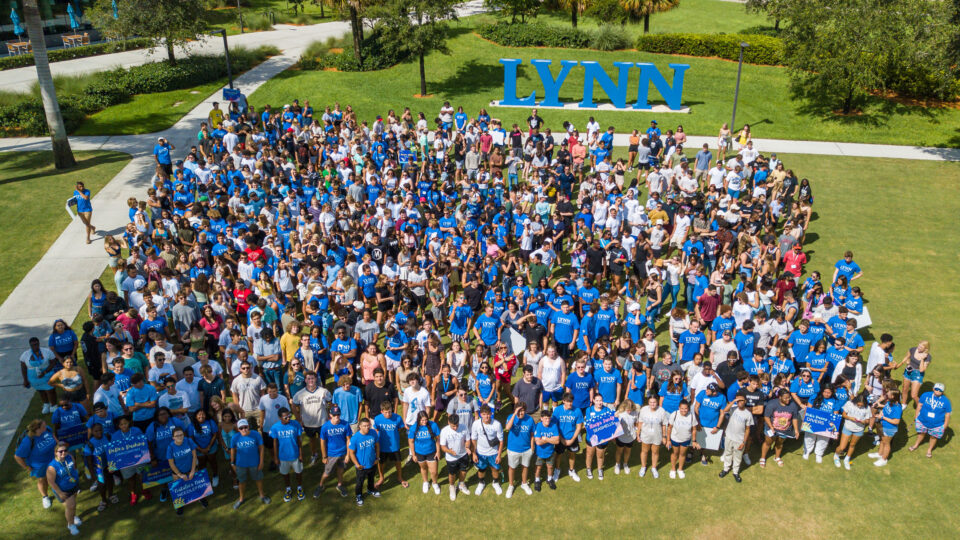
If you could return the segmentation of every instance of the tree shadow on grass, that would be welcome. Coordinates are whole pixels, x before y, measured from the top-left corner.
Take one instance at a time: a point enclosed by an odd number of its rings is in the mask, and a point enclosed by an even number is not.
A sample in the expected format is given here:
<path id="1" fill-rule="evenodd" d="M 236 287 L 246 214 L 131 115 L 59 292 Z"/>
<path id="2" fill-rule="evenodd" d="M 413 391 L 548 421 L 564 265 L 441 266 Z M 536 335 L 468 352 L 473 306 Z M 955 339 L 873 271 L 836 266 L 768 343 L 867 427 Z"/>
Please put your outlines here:
<path id="1" fill-rule="evenodd" d="M 838 112 L 839 106 L 836 100 L 808 94 L 800 90 L 795 89 L 792 93 L 792 97 L 797 103 L 795 108 L 796 114 L 813 117 L 819 120 L 847 126 L 881 127 L 886 125 L 891 118 L 901 116 L 917 116 L 921 121 L 936 122 L 947 110 L 942 108 L 907 104 L 893 99 L 889 99 L 877 96 L 869 96 L 856 105 L 856 113 L 842 114 Z"/>
<path id="2" fill-rule="evenodd" d="M 54 170 L 48 170 L 45 166 L 52 163 L 52 152 L 47 151 L 45 158 L 39 164 L 36 160 L 30 161 L 28 157 L 34 157 L 34 154 L 19 156 L 9 156 L 4 159 L 24 159 L 24 170 L 31 170 L 31 172 L 18 176 L 0 179 L 0 185 L 8 184 L 27 180 L 31 180 L 57 174 L 78 172 L 101 165 L 121 161 L 126 161 L 130 159 L 128 155 L 119 153 L 112 152 L 104 155 L 98 155 L 78 159 L 76 166 L 62 171 Z M 38 166 L 44 168 L 38 170 Z"/>
<path id="3" fill-rule="evenodd" d="M 503 67 L 498 63 L 482 63 L 474 58 L 459 65 L 456 72 L 442 81 L 436 82 L 431 84 L 432 89 L 446 97 L 455 98 L 496 89 L 502 85 L 503 77 Z M 529 79 L 528 75 L 521 70 L 518 74 L 518 79 Z"/>

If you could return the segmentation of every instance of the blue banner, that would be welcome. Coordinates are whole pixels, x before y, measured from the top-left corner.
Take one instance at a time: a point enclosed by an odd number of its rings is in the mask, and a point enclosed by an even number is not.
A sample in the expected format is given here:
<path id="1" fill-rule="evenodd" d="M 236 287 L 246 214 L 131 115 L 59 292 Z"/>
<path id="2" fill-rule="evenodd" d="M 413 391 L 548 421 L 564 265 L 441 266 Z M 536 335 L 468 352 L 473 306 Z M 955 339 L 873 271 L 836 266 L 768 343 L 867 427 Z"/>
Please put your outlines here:
<path id="1" fill-rule="evenodd" d="M 141 434 L 111 442 L 107 447 L 107 458 L 108 466 L 111 471 L 116 471 L 130 467 L 142 465 L 151 462 L 150 453 L 146 435 Z"/>
<path id="2" fill-rule="evenodd" d="M 833 439 L 837 439 L 841 417 L 838 415 L 810 407 L 806 409 L 802 425 L 802 431 L 824 436 Z"/>
<path id="3" fill-rule="evenodd" d="M 161 485 L 166 484 L 172 481 L 172 471 L 167 460 L 160 460 L 156 466 L 142 469 L 142 477 L 143 487 L 146 489 Z"/>
<path id="4" fill-rule="evenodd" d="M 170 483 L 169 488 L 174 507 L 178 509 L 189 504 L 200 500 L 213 494 L 213 488 L 205 468 L 196 472 L 191 480 L 176 480 Z"/>
<path id="5" fill-rule="evenodd" d="M 241 93 L 239 89 L 223 88 L 222 93 L 222 98 L 227 101 L 235 101 L 240 99 Z"/>
<path id="6" fill-rule="evenodd" d="M 70 443 L 70 451 L 73 451 L 83 447 L 87 441 L 87 427 L 83 424 L 79 424 L 71 427 L 60 429 L 57 433 L 57 441 Z"/>
<path id="7" fill-rule="evenodd" d="M 607 410 L 585 422 L 587 440 L 591 446 L 602 444 L 623 434 L 621 423 L 611 411 Z"/>

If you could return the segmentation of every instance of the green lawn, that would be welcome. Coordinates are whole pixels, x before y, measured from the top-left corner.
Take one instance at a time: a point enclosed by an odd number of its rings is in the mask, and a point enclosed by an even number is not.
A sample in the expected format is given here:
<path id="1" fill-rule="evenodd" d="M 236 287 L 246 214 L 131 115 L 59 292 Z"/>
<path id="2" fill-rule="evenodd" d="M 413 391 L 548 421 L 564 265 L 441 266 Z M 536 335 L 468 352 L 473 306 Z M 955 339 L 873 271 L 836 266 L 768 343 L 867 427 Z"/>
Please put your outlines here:
<path id="1" fill-rule="evenodd" d="M 129 135 L 158 132 L 170 127 L 191 110 L 227 83 L 227 78 L 215 82 L 191 88 L 151 94 L 141 94 L 133 96 L 127 102 L 115 105 L 88 117 L 73 135 L 113 135 L 120 134 Z"/>
<path id="2" fill-rule="evenodd" d="M 744 5 L 739 3 L 719 0 L 682 0 L 678 7 L 666 12 L 653 14 L 650 19 L 650 33 L 690 32 L 695 33 L 740 33 L 762 25 L 772 25 L 765 15 L 746 12 Z M 565 11 L 544 11 L 531 21 L 571 27 L 570 11 Z M 595 29 L 599 23 L 598 19 L 581 15 L 578 19 L 578 29 Z M 636 24 L 628 24 L 624 27 L 633 37 L 643 33 L 643 22 Z M 486 22 L 497 20 L 494 14 L 484 14 L 472 17 Z"/>
<path id="3" fill-rule="evenodd" d="M 960 448 L 954 439 L 936 450 L 932 461 L 903 447 L 914 438 L 912 410 L 906 414 L 908 428 L 895 439 L 893 456 L 887 468 L 877 470 L 866 457 L 867 445 L 861 445 L 850 472 L 802 460 L 797 445 L 789 446 L 784 468 L 748 466 L 742 484 L 716 478 L 719 466 L 690 465 L 686 480 L 657 479 L 636 477 L 636 452 L 633 477 L 614 476 L 609 469 L 606 480 L 575 483 L 562 477 L 558 489 L 528 497 L 520 491 L 509 501 L 487 492 L 481 497 L 462 497 L 454 504 L 447 499 L 445 478 L 442 496 L 420 494 L 418 480 L 406 491 L 391 482 L 382 499 L 372 500 L 362 509 L 328 491 L 320 503 L 311 499 L 284 504 L 280 499 L 282 482 L 274 472 L 268 475 L 267 489 L 275 501 L 269 508 L 251 502 L 238 513 L 229 507 L 236 493 L 222 484 L 206 512 L 195 505 L 185 511 L 192 537 L 216 537 L 230 530 L 234 536 L 295 538 L 322 533 L 325 537 L 376 538 L 389 528 L 392 537 L 438 537 L 438 527 L 455 526 L 458 537 L 475 538 L 524 534 L 567 537 L 574 531 L 592 537 L 627 532 L 652 537 L 781 538 L 868 537 L 911 538 L 938 537 L 960 528 L 960 519 L 954 508 L 960 489 L 955 480 L 960 460 Z M 898 356 L 922 339 L 930 339 L 936 361 L 928 373 L 928 383 L 944 381 L 949 395 L 960 396 L 960 368 L 949 352 L 960 347 L 952 314 L 960 298 L 956 284 L 960 278 L 956 257 L 960 244 L 955 230 L 960 201 L 956 180 L 960 175 L 960 164 L 857 158 L 832 158 L 782 155 L 787 165 L 812 180 L 816 214 L 808 235 L 812 261 L 807 270 L 828 271 L 844 250 L 852 249 L 865 274 L 858 282 L 868 300 L 874 323 L 866 337 L 888 331 L 895 336 Z M 0 537 L 49 538 L 65 534 L 61 506 L 42 510 L 33 483 L 14 465 L 10 453 L 0 466 L 0 509 L 7 518 L 0 522 Z M 132 511 L 126 506 L 108 509 L 101 517 L 95 513 L 96 496 L 84 491 L 79 501 L 86 537 L 158 536 L 156 532 L 177 522 L 170 503 L 151 502 Z M 305 471 L 305 487 L 312 488 L 320 477 L 316 466 Z M 902 182 L 903 170 L 922 181 Z M 40 410 L 35 401 L 27 418 L 34 418 Z M 413 476 L 413 466 L 406 467 L 407 478 Z"/>
<path id="4" fill-rule="evenodd" d="M 67 171 L 56 171 L 52 165 L 52 152 L 8 152 L 0 157 L 0 251 L 3 255 L 3 263 L 0 267 L 0 303 L 4 300 L 46 251 L 70 221 L 63 207 L 64 202 L 72 195 L 76 181 L 83 181 L 94 195 L 115 176 L 129 161 L 129 155 L 113 152 L 74 152 L 79 165 Z"/>
<path id="5" fill-rule="evenodd" d="M 352 105 L 360 118 L 368 121 L 392 108 L 400 113 L 406 105 L 433 118 L 445 99 L 464 108 L 472 118 L 484 106 L 492 116 L 523 125 L 529 109 L 491 108 L 489 102 L 503 98 L 503 69 L 499 58 L 520 58 L 525 61 L 518 72 L 518 96 L 525 96 L 534 91 L 542 98 L 541 81 L 528 61 L 533 58 L 554 60 L 556 67 L 561 59 L 597 61 L 611 70 L 614 61 L 654 62 L 671 81 L 670 63 L 683 63 L 692 66 L 686 73 L 683 102 L 692 111 L 688 114 L 655 114 L 627 111 L 541 110 L 548 127 L 559 129 L 561 120 L 574 121 L 582 130 L 591 115 L 604 126 L 615 125 L 620 131 L 646 127 L 655 116 L 665 128 L 683 124 L 688 134 L 716 136 L 722 123 L 729 122 L 737 70 L 737 63 L 722 60 L 662 55 L 632 51 L 609 52 L 542 48 L 535 49 L 502 47 L 475 36 L 469 23 L 462 23 L 449 43 L 453 55 L 431 54 L 426 61 L 429 99 L 413 98 L 420 91 L 417 62 L 408 62 L 374 74 L 318 71 L 288 71 L 265 83 L 249 99 L 257 108 L 269 103 L 276 107 L 296 97 L 309 100 L 317 107 L 336 102 Z M 862 115 L 842 118 L 805 109 L 804 105 L 792 100 L 786 68 L 744 65 L 736 121 L 752 125 L 754 137 L 935 146 L 960 146 L 960 110 L 913 107 L 875 100 Z M 578 102 L 582 96 L 583 69 L 578 67 L 571 71 L 560 93 L 561 102 Z M 635 77 L 627 92 L 628 104 L 635 102 L 637 83 Z M 607 98 L 598 85 L 594 94 L 600 103 Z M 652 88 L 649 101 L 655 105 L 661 96 Z"/>
<path id="6" fill-rule="evenodd" d="M 320 4 L 310 1 L 303 1 L 304 10 L 294 13 L 292 7 L 294 3 L 283 0 L 245 0 L 241 6 L 241 13 L 243 17 L 245 32 L 271 29 L 271 23 L 306 25 L 333 21 L 336 12 L 329 6 L 330 2 L 325 2 L 322 18 Z M 206 19 L 210 27 L 225 29 L 230 35 L 240 33 L 239 20 L 235 1 L 230 0 L 221 0 L 222 7 L 207 10 Z M 267 12 L 273 12 L 273 18 L 267 17 Z"/>

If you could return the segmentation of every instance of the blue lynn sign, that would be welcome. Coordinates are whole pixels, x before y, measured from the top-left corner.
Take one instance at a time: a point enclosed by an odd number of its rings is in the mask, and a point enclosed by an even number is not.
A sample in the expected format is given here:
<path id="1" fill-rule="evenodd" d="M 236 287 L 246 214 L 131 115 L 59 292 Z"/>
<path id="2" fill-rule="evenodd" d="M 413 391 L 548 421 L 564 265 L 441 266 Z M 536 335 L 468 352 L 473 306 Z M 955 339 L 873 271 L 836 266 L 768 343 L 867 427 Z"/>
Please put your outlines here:
<path id="1" fill-rule="evenodd" d="M 521 99 L 516 96 L 517 68 L 524 61 L 520 59 L 499 59 L 504 68 L 504 98 L 499 104 L 505 106 L 523 106 L 564 107 L 563 103 L 559 101 L 559 92 L 572 69 L 577 66 L 582 66 L 585 72 L 581 100 L 577 106 L 581 108 L 597 108 L 594 98 L 594 87 L 597 83 L 607 95 L 616 109 L 648 110 L 653 108 L 648 102 L 649 87 L 651 82 L 663 98 L 670 110 L 681 110 L 682 92 L 685 72 L 690 66 L 686 64 L 668 64 L 674 71 L 671 85 L 653 63 L 613 62 L 617 78 L 612 79 L 598 62 L 586 61 L 560 60 L 560 72 L 554 77 L 550 70 L 553 60 L 535 59 L 530 60 L 540 78 L 544 94 L 543 99 L 538 102 L 536 98 L 536 91 Z M 627 88 L 630 77 L 630 71 L 635 68 L 639 68 L 639 82 L 636 100 L 631 106 L 627 105 Z"/>

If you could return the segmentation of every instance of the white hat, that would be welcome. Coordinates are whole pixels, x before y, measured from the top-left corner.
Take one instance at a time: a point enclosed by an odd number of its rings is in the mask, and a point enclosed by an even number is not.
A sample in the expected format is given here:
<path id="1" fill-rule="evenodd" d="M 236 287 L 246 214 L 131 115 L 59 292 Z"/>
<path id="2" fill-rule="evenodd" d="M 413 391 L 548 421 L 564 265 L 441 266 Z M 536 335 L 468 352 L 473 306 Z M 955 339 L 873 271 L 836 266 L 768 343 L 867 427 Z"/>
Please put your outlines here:
<path id="1" fill-rule="evenodd" d="M 352 304 L 355 309 L 361 309 L 364 307 L 364 303 L 362 301 L 356 300 L 358 301 L 354 301 L 353 304 Z"/>
<path id="2" fill-rule="evenodd" d="M 136 278 L 134 282 L 134 287 L 135 289 L 139 289 L 145 287 L 146 283 L 146 281 L 142 278 Z"/>
<path id="3" fill-rule="evenodd" d="M 630 302 L 627 306 L 627 311 L 633 313 L 631 312 L 636 312 L 640 310 L 640 304 L 635 302 Z"/>

